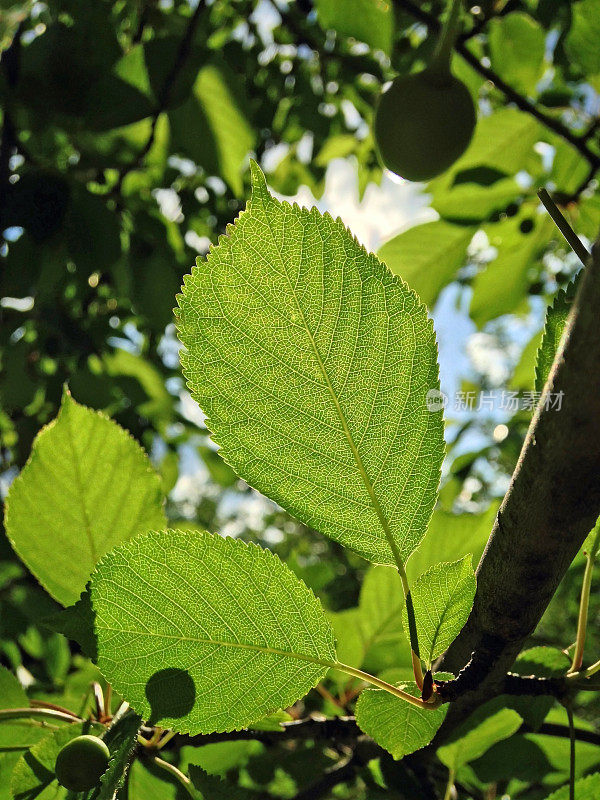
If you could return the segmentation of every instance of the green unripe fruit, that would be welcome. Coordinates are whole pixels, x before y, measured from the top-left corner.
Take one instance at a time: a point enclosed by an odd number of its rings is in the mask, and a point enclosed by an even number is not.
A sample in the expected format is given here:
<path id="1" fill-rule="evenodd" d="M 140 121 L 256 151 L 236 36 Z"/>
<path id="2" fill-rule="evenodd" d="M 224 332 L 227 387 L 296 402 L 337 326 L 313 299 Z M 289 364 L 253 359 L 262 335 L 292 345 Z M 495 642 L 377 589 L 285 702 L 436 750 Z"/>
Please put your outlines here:
<path id="1" fill-rule="evenodd" d="M 102 775 L 107 769 L 110 756 L 109 749 L 103 740 L 91 735 L 82 735 L 71 740 L 62 748 L 57 757 L 55 767 L 55 775 L 60 785 L 69 790 L 75 792 L 87 791 L 97 786 Z"/>
<path id="2" fill-rule="evenodd" d="M 472 137 L 476 121 L 475 107 L 470 92 L 462 82 L 450 74 L 442 77 L 426 69 L 418 73 L 397 77 L 381 96 L 375 115 L 374 129 L 375 139 L 382 161 L 387 168 L 402 177 L 412 181 L 426 181 L 440 174 L 450 167 L 466 149 Z"/>

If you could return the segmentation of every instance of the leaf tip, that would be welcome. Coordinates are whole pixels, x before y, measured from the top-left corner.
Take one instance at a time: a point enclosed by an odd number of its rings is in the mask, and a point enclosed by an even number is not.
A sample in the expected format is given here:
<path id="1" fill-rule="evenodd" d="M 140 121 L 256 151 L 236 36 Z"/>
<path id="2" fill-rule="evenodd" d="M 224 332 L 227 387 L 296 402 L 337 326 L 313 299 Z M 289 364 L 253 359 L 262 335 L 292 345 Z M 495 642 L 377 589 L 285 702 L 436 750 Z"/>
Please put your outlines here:
<path id="1" fill-rule="evenodd" d="M 250 158 L 251 189 L 251 198 L 268 195 L 269 194 L 265 176 L 256 160 Z"/>

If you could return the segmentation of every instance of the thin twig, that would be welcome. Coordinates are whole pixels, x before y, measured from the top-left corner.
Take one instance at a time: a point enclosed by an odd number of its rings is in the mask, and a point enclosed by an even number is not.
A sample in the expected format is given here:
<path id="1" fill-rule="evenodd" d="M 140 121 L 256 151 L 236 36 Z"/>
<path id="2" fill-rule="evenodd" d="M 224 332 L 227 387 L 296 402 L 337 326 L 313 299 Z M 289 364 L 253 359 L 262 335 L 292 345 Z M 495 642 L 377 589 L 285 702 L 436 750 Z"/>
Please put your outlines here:
<path id="1" fill-rule="evenodd" d="M 449 772 L 448 779 L 444 796 L 444 800 L 451 800 L 452 794 L 454 788 L 455 778 L 455 770 L 450 767 Z"/>
<path id="2" fill-rule="evenodd" d="M 543 723 L 540 727 L 535 730 L 526 725 L 521 726 L 518 733 L 533 733 L 561 738 L 570 738 L 570 731 L 569 726 L 556 723 Z M 596 732 L 574 727 L 574 738 L 578 741 L 600 746 L 600 734 Z"/>
<path id="3" fill-rule="evenodd" d="M 113 194 L 120 192 L 124 178 L 140 165 L 153 146 L 155 139 L 159 117 L 168 106 L 174 87 L 178 75 L 188 58 L 191 51 L 194 36 L 202 13 L 206 7 L 206 0 L 199 0 L 198 4 L 192 13 L 176 54 L 173 64 L 165 79 L 157 98 L 158 104 L 154 112 L 149 136 L 144 146 L 133 161 L 125 166 L 120 170 L 117 182 L 112 190 Z"/>
<path id="4" fill-rule="evenodd" d="M 2 133 L 0 139 L 0 223 L 3 230 L 4 226 L 2 219 L 8 201 L 10 170 L 10 160 L 17 143 L 16 129 L 12 120 L 9 96 L 4 104 L 3 111 Z M 12 89 L 16 85 L 19 72 L 20 52 L 23 23 L 18 28 L 8 49 L 4 52 L 1 64 L 7 86 Z"/>
<path id="5" fill-rule="evenodd" d="M 59 705 L 54 704 L 46 701 L 35 699 L 30 700 L 32 708 L 41 708 L 52 709 L 69 715 L 70 716 L 75 715 L 71 710 Z"/>
<path id="6" fill-rule="evenodd" d="M 71 723 L 78 722 L 84 722 L 84 720 L 73 713 L 68 713 L 49 708 L 39 708 L 25 707 L 27 708 L 0 709 L 0 721 L 14 719 L 25 718 L 29 717 L 47 719 L 54 719 Z"/>
<path id="7" fill-rule="evenodd" d="M 188 793 L 193 799 L 195 796 L 192 783 L 189 778 L 173 765 L 156 756 L 152 758 L 152 762 L 158 767 L 171 775 Z"/>
<path id="8" fill-rule="evenodd" d="M 600 546 L 600 524 L 597 524 L 595 534 L 590 551 L 586 555 L 586 566 L 583 579 L 581 592 L 577 631 L 576 644 L 571 667 L 568 673 L 576 673 L 582 668 L 586 636 L 588 616 L 589 600 L 593 573 L 596 560 Z"/>
<path id="9" fill-rule="evenodd" d="M 538 196 L 550 216 L 569 245 L 581 261 L 584 267 L 590 257 L 590 254 L 560 211 L 553 199 L 546 189 L 539 189 Z"/>

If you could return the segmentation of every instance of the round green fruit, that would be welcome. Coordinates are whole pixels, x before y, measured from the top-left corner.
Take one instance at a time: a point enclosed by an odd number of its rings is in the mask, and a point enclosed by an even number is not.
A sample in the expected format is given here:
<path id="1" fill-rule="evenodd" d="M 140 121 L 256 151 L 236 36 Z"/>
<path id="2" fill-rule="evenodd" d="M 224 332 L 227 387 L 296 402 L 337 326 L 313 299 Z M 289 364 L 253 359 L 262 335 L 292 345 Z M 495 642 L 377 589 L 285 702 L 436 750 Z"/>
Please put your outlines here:
<path id="1" fill-rule="evenodd" d="M 450 74 L 440 80 L 439 75 L 426 71 L 396 78 L 381 96 L 375 115 L 374 129 L 375 139 L 382 161 L 387 168 L 402 177 L 412 181 L 426 181 L 440 174 L 450 167 L 466 149 L 472 137 L 476 121 L 475 107 L 470 92 L 462 82 Z"/>
<path id="2" fill-rule="evenodd" d="M 57 757 L 55 767 L 55 775 L 60 785 L 69 790 L 75 792 L 87 791 L 97 786 L 102 775 L 107 770 L 110 754 L 107 745 L 97 737 L 89 735 L 82 735 L 71 740 L 62 748 Z"/>

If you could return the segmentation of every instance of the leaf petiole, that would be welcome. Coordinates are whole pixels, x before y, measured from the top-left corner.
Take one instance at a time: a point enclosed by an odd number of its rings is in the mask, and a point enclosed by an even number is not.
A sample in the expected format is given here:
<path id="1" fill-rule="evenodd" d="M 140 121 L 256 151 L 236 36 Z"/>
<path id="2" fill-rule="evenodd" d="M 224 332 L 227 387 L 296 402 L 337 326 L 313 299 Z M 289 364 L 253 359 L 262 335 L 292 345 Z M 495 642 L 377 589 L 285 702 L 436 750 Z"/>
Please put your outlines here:
<path id="1" fill-rule="evenodd" d="M 434 694 L 430 701 L 423 701 L 421 698 L 415 697 L 407 692 L 379 678 L 361 670 L 339 662 L 337 662 L 332 666 L 337 669 L 387 692 L 407 702 L 412 705 L 422 709 L 432 710 L 437 708 L 442 702 L 440 697 Z"/>
<path id="2" fill-rule="evenodd" d="M 454 788 L 455 778 L 455 770 L 450 767 L 448 779 L 444 796 L 444 800 L 451 800 L 452 792 Z"/>
<path id="3" fill-rule="evenodd" d="M 572 664 L 568 674 L 578 673 L 582 666 L 586 635 L 589 601 L 593 572 L 600 547 L 600 521 L 596 527 L 596 532 L 590 549 L 586 556 L 587 561 L 583 580 L 580 603 L 576 643 Z"/>
<path id="4" fill-rule="evenodd" d="M 599 672 L 600 672 L 600 661 L 598 661 L 586 668 L 586 669 L 575 672 L 569 672 L 566 677 L 573 680 L 585 679 L 591 677 Z"/>
<path id="5" fill-rule="evenodd" d="M 419 689 L 422 690 L 424 678 L 421 663 L 417 630 L 413 602 L 404 566 L 400 573 L 402 581 L 405 598 L 408 622 L 412 664 L 415 681 Z"/>
<path id="6" fill-rule="evenodd" d="M 83 719 L 72 713 L 49 708 L 16 708 L 12 709 L 0 709 L 0 723 L 4 720 L 16 719 L 30 717 L 51 719 L 55 719 L 72 723 L 75 722 L 83 722 Z"/>
<path id="7" fill-rule="evenodd" d="M 196 800 L 196 795 L 194 792 L 191 780 L 182 772 L 177 767 L 162 759 L 157 757 L 153 757 L 152 762 L 158 767 L 169 773 L 173 777 L 177 780 L 180 785 L 185 788 L 191 797 Z"/>

